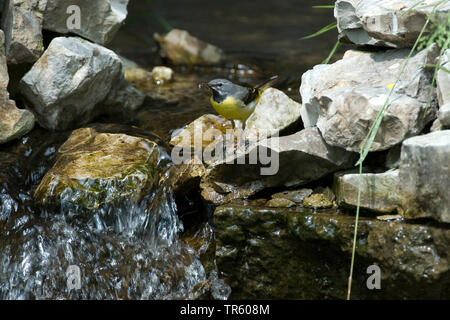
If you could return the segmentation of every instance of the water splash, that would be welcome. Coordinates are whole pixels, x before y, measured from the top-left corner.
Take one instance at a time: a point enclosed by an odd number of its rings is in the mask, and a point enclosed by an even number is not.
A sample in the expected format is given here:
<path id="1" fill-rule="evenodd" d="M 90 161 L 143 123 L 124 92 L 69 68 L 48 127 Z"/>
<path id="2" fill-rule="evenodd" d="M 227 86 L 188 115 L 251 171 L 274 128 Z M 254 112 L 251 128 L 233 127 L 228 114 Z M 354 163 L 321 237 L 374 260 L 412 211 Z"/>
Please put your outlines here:
<path id="1" fill-rule="evenodd" d="M 72 206 L 62 204 L 60 212 L 32 210 L 22 210 L 21 204 L 10 197 L 3 201 L 0 207 L 0 254 L 0 299 L 195 299 L 205 291 L 197 289 L 208 280 L 202 264 L 193 249 L 179 240 L 179 233 L 183 230 L 183 226 L 177 215 L 177 209 L 172 190 L 166 179 L 161 179 L 160 185 L 142 201 L 134 202 L 129 199 L 87 212 L 82 212 Z M 81 273 L 81 288 L 77 290 L 68 288 L 66 271 L 70 265 L 79 266 Z M 8 192 L 1 195 L 6 197 Z"/>

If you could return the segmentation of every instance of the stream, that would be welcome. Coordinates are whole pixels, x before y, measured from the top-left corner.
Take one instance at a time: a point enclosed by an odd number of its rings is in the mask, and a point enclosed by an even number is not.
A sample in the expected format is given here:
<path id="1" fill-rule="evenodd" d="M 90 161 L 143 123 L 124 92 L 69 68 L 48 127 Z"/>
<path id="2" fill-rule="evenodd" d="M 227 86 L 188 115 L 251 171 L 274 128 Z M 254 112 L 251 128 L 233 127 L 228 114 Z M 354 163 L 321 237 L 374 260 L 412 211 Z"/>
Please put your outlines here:
<path id="1" fill-rule="evenodd" d="M 69 203 L 73 194 L 66 194 L 59 209 L 37 207 L 34 203 L 33 195 L 43 176 L 54 164 L 57 151 L 70 135 L 70 131 L 53 133 L 36 126 L 33 131 L 20 139 L 0 146 L 0 299 L 227 299 L 232 291 L 217 275 L 213 259 L 205 257 L 214 243 L 214 230 L 210 222 L 213 208 L 203 204 L 197 193 L 182 199 L 177 199 L 169 183 L 172 163 L 166 150 L 161 146 L 158 185 L 144 199 L 123 201 L 87 213 Z M 165 32 L 163 21 L 216 45 L 226 52 L 232 63 L 223 68 L 176 69 L 177 85 L 165 91 L 150 87 L 153 96 L 147 97 L 142 107 L 134 113 L 115 117 L 101 116 L 94 122 L 138 128 L 156 134 L 168 143 L 172 132 L 206 113 L 212 113 L 206 93 L 197 89 L 198 83 L 224 76 L 241 83 L 254 84 L 275 74 L 280 75 L 281 80 L 277 87 L 299 102 L 300 75 L 324 59 L 334 44 L 336 35 L 332 32 L 321 37 L 319 41 L 298 41 L 300 37 L 314 32 L 334 20 L 331 10 L 310 8 L 318 2 L 311 0 L 296 2 L 285 0 L 241 1 L 198 1 L 154 0 L 150 1 L 130 1 L 128 18 L 109 48 L 147 68 L 161 64 L 153 37 L 153 32 Z M 74 265 L 81 270 L 82 288 L 73 291 L 68 284 L 67 268 Z"/>

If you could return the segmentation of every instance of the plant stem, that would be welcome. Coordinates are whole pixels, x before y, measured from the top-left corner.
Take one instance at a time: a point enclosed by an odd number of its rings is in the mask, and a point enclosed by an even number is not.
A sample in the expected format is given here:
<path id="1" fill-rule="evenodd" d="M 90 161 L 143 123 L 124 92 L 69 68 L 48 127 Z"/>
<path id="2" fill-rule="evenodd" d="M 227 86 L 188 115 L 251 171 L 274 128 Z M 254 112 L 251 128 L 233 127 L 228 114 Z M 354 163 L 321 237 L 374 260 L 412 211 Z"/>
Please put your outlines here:
<path id="1" fill-rule="evenodd" d="M 348 281 L 347 300 L 350 300 L 351 294 L 351 289 L 353 272 L 355 256 L 356 248 L 357 232 L 359 219 L 360 205 L 361 195 L 362 173 L 362 163 L 360 163 L 359 166 L 358 190 L 358 191 L 356 215 L 355 220 L 354 237 L 353 241 L 352 256 L 350 269 L 350 273 Z"/>

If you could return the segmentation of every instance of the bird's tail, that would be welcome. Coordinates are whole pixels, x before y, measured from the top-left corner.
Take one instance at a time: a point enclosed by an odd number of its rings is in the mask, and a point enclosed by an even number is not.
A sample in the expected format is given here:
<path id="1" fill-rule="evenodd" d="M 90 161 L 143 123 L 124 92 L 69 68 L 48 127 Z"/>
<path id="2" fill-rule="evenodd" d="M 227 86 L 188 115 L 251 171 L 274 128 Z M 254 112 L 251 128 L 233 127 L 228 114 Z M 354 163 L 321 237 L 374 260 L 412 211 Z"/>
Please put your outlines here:
<path id="1" fill-rule="evenodd" d="M 268 88 L 270 87 L 278 81 L 279 76 L 277 75 L 275 75 L 270 78 L 262 83 L 256 86 L 254 89 L 259 91 L 263 91 Z"/>

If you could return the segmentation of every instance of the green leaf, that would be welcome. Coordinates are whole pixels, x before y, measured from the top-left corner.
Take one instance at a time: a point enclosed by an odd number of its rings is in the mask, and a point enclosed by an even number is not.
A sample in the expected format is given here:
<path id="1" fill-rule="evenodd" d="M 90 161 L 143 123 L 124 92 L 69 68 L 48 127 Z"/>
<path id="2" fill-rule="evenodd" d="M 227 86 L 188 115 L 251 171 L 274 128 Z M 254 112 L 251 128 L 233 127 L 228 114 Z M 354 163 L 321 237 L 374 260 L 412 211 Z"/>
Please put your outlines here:
<path id="1" fill-rule="evenodd" d="M 335 22 L 332 23 L 324 27 L 318 31 L 313 34 L 300 38 L 300 40 L 304 40 L 316 37 L 325 33 L 336 28 L 337 28 L 337 23 Z"/>
<path id="2" fill-rule="evenodd" d="M 312 6 L 312 8 L 325 9 L 334 9 L 335 6 L 333 5 L 315 5 L 317 6 Z"/>

